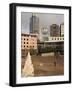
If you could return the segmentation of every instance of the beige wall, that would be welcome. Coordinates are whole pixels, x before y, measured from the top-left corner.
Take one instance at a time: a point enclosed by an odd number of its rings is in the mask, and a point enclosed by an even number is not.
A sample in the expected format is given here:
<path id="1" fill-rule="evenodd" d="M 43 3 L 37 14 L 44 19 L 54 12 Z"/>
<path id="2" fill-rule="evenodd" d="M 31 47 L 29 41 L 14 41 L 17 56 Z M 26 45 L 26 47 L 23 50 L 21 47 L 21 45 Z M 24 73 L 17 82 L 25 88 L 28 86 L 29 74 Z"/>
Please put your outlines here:
<path id="1" fill-rule="evenodd" d="M 29 33 L 26 37 L 24 33 L 24 37 L 22 34 L 21 37 L 21 49 L 37 49 L 37 37 L 33 35 L 29 35 Z"/>

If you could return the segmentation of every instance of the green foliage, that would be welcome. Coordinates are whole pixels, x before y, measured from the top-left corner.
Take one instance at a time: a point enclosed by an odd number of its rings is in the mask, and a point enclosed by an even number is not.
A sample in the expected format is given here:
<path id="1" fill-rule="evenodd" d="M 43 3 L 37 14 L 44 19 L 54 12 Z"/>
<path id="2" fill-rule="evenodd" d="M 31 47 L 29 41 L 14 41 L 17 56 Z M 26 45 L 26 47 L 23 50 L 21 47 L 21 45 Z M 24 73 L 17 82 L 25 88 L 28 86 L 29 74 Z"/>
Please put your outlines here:
<path id="1" fill-rule="evenodd" d="M 37 54 L 37 50 L 35 49 L 30 49 L 30 54 L 32 55 L 36 55 Z"/>
<path id="2" fill-rule="evenodd" d="M 55 50 L 51 47 L 47 47 L 43 48 L 40 48 L 39 51 L 40 53 L 44 53 L 53 52 Z"/>
<path id="3" fill-rule="evenodd" d="M 60 46 L 56 47 L 48 47 L 42 48 L 41 46 L 39 47 L 38 48 L 38 54 L 45 53 L 53 52 L 56 53 L 58 52 L 63 53 L 64 51 L 63 47 Z"/>

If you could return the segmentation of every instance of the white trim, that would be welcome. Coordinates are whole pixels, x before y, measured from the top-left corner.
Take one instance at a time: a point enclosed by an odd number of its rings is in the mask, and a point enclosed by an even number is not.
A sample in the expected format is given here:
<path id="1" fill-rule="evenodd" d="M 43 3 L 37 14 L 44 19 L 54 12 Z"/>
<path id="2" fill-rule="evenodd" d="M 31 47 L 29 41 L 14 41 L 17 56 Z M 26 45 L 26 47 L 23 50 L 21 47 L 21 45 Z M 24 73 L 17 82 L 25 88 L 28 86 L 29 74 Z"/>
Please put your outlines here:
<path id="1" fill-rule="evenodd" d="M 16 82 L 17 84 L 28 83 L 44 82 L 48 82 L 61 81 L 65 81 L 69 80 L 69 12 L 66 8 L 65 10 L 61 9 L 55 9 L 43 8 L 39 8 L 25 7 L 26 8 L 22 7 L 17 7 L 16 10 L 16 40 L 17 38 L 16 43 Z M 21 12 L 31 12 L 46 13 L 53 13 L 60 14 L 64 14 L 64 42 L 65 40 L 64 45 L 64 76 L 52 76 L 38 77 L 32 77 L 24 78 L 26 77 L 22 78 L 21 77 Z"/>

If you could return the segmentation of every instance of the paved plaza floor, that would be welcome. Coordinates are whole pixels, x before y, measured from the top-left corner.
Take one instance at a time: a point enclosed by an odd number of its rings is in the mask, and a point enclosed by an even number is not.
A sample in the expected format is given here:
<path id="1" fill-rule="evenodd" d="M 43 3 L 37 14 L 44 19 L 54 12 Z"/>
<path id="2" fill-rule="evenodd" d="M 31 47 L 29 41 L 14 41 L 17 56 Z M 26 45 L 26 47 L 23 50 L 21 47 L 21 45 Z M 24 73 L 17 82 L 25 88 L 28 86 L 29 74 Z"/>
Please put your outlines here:
<path id="1" fill-rule="evenodd" d="M 60 56 L 31 56 L 32 63 L 34 67 L 34 76 L 49 76 L 60 75 L 64 75 L 64 56 L 62 55 L 58 55 Z M 25 60 L 26 59 L 22 58 L 22 68 L 23 70 L 23 66 L 25 65 Z"/>

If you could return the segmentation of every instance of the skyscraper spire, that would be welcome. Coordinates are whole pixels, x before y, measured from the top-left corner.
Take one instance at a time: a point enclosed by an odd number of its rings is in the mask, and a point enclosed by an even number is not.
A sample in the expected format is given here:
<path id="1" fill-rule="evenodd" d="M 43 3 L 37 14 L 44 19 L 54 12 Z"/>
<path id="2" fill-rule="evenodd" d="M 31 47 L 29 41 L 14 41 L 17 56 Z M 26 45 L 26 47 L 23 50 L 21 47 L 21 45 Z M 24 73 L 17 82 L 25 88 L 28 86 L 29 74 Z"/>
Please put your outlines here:
<path id="1" fill-rule="evenodd" d="M 32 13 L 32 17 L 30 19 L 30 33 L 39 34 L 39 18 L 37 17 L 37 13 Z"/>

